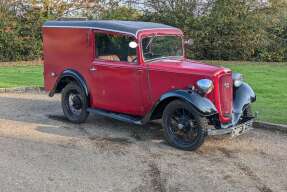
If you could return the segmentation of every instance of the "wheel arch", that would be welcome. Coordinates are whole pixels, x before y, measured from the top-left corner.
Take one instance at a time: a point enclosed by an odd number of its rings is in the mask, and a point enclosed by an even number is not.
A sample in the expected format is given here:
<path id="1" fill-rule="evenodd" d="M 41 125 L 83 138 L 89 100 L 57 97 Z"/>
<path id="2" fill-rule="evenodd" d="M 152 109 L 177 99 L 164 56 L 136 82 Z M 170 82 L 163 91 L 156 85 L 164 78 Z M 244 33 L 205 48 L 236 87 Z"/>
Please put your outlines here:
<path id="1" fill-rule="evenodd" d="M 75 82 L 82 88 L 88 98 L 89 96 L 89 90 L 86 81 L 82 75 L 78 72 L 76 70 L 70 69 L 65 69 L 58 78 L 53 88 L 50 92 L 49 95 L 50 97 L 54 96 L 55 93 L 59 93 L 64 89 L 67 84 L 71 82 Z"/>
<path id="2" fill-rule="evenodd" d="M 166 98 L 163 100 L 159 101 L 153 109 L 152 109 L 149 120 L 151 120 L 160 119 L 162 116 L 164 110 L 167 105 L 171 102 L 175 100 L 181 100 L 181 98 L 174 96 Z"/>
<path id="3" fill-rule="evenodd" d="M 217 114 L 217 110 L 213 103 L 208 99 L 199 95 L 199 94 L 192 90 L 175 90 L 170 92 L 163 94 L 160 98 L 156 103 L 149 114 L 148 115 L 147 119 L 149 120 L 153 120 L 161 118 L 164 110 L 167 105 L 171 102 L 178 99 L 188 103 L 194 108 L 196 112 L 197 112 L 202 116 L 209 116 Z"/>

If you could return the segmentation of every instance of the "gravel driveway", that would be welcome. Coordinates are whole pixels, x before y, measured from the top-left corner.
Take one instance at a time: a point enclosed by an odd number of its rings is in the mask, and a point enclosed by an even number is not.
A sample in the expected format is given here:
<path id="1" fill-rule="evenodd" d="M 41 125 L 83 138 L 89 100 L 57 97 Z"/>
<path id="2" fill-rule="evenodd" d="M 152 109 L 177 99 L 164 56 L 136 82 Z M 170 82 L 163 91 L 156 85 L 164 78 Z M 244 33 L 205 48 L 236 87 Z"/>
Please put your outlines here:
<path id="1" fill-rule="evenodd" d="M 178 150 L 168 146 L 163 139 L 160 123 L 151 123 L 143 127 L 128 124 L 97 116 L 90 116 L 86 124 L 74 125 L 66 121 L 62 114 L 59 101 L 61 97 L 50 98 L 46 95 L 29 93 L 23 94 L 10 94 L 0 94 L 0 192 L 33 191 L 42 191 L 61 192 L 83 191 L 104 192 L 108 191 L 119 192 L 123 191 L 142 192 L 161 192 L 210 191 L 214 192 L 233 191 L 249 191 L 270 192 L 287 191 L 287 134 L 271 132 L 257 129 L 243 136 L 233 139 L 227 138 L 208 138 L 204 145 L 196 152 L 187 152 Z"/>

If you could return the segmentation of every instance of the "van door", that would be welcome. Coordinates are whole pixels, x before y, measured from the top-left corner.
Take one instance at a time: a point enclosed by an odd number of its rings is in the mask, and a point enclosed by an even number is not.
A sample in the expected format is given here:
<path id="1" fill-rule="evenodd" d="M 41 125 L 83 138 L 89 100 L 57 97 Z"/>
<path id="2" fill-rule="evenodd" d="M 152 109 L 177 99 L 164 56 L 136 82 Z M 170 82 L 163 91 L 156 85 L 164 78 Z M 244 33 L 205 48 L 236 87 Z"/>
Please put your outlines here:
<path id="1" fill-rule="evenodd" d="M 95 45 L 96 58 L 90 67 L 90 71 L 93 81 L 91 84 L 92 88 L 92 107 L 96 108 L 105 109 L 110 111 L 134 115 L 142 116 L 144 111 L 142 100 L 142 91 L 141 87 L 142 83 L 142 68 L 138 65 L 136 49 L 129 48 L 129 42 L 134 40 L 133 38 L 128 36 L 116 34 L 109 34 L 97 32 L 95 34 Z"/>

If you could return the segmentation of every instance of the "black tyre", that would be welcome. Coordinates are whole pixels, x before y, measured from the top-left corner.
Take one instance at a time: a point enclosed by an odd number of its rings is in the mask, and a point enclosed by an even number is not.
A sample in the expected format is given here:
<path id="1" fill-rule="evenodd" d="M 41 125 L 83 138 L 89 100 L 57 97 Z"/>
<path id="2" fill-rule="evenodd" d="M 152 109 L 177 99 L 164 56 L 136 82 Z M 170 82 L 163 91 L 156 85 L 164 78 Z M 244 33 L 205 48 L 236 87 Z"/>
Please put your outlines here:
<path id="1" fill-rule="evenodd" d="M 87 118 L 89 114 L 87 110 L 88 104 L 87 96 L 86 95 L 83 90 L 77 83 L 73 82 L 71 82 L 63 89 L 62 94 L 62 107 L 64 114 L 68 120 L 74 123 L 84 123 Z"/>
<path id="2" fill-rule="evenodd" d="M 195 150 L 200 147 L 203 143 L 207 134 L 207 128 L 208 124 L 206 118 L 202 117 L 197 113 L 195 111 L 193 107 L 189 104 L 180 100 L 175 100 L 168 104 L 165 109 L 163 113 L 163 122 L 164 134 L 166 139 L 169 144 L 177 148 L 184 150 Z"/>
<path id="3" fill-rule="evenodd" d="M 251 105 L 249 104 L 245 109 L 243 112 L 243 117 L 248 118 L 252 118 L 254 116 L 252 112 Z"/>

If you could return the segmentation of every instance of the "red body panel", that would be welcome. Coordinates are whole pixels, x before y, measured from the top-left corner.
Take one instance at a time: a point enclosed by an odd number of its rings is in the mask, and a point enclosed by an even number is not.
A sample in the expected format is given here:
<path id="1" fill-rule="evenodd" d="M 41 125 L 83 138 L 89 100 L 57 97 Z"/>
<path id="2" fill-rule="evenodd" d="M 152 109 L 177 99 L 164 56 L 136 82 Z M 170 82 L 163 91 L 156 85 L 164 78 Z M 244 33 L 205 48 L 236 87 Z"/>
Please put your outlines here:
<path id="1" fill-rule="evenodd" d="M 92 48 L 92 42 L 91 38 L 88 43 L 87 38 L 88 34 L 93 32 L 91 30 L 83 29 L 71 29 L 49 28 L 43 28 L 44 58 L 44 71 L 45 87 L 46 91 L 50 91 L 55 85 L 55 83 L 60 74 L 66 69 L 73 69 L 77 71 L 85 77 L 89 77 L 88 70 L 89 66 L 92 61 L 94 51 Z M 86 79 L 88 84 L 90 83 L 89 79 Z M 55 73 L 55 76 L 52 76 L 51 73 Z"/>
<path id="2" fill-rule="evenodd" d="M 137 115 L 142 116 L 145 112 L 143 107 L 142 96 L 143 96 L 142 91 L 141 85 L 142 81 L 142 74 L 143 70 L 137 65 L 128 64 L 124 62 L 120 63 L 121 62 L 112 62 L 94 61 L 92 65 L 97 70 L 92 74 L 93 78 L 93 81 L 91 89 L 92 101 L 92 106 L 103 109 L 106 109 L 118 112 L 129 114 Z"/>
<path id="3" fill-rule="evenodd" d="M 232 88 L 231 71 L 225 68 L 207 65 L 199 62 L 188 60 L 183 58 L 179 60 L 159 60 L 151 62 L 144 62 L 141 50 L 141 45 L 137 48 L 138 60 L 138 64 L 132 64 L 124 62 L 113 62 L 96 60 L 94 46 L 94 31 L 87 29 L 73 29 L 43 28 L 44 46 L 44 60 L 45 88 L 48 92 L 53 88 L 59 75 L 66 69 L 73 69 L 79 72 L 84 78 L 87 83 L 90 94 L 90 102 L 92 107 L 139 116 L 143 116 L 150 111 L 162 94 L 175 89 L 182 89 L 186 88 L 190 85 L 195 85 L 197 80 L 204 78 L 210 78 L 214 83 L 214 90 L 206 96 L 215 104 L 219 114 L 220 120 L 223 124 L 231 120 L 227 115 L 231 113 L 232 99 Z M 148 30 L 139 32 L 135 41 L 140 42 L 143 37 L 153 35 L 162 35 L 169 34 L 183 36 L 182 31 L 173 29 L 157 30 Z M 224 87 L 223 83 L 230 83 L 230 87 Z M 90 68 L 95 68 L 97 71 L 90 71 Z M 54 77 L 50 74 L 56 73 Z"/>

